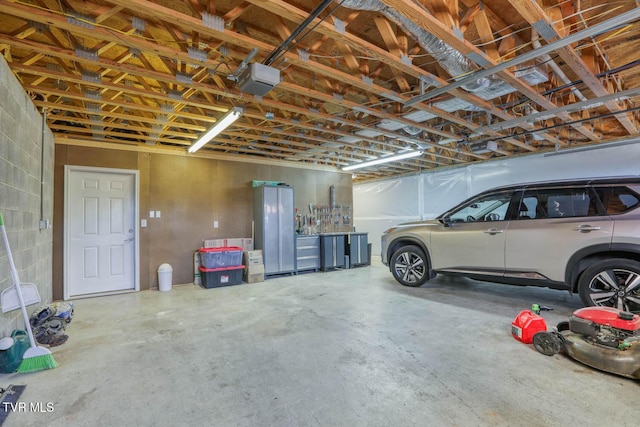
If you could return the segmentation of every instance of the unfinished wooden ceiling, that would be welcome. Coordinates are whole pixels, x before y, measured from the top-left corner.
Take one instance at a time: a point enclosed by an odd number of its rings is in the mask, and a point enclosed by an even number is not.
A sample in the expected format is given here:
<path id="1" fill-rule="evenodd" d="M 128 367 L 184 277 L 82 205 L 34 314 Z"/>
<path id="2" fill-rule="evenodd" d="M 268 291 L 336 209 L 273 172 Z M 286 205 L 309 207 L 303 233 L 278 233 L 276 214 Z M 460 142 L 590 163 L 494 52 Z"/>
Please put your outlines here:
<path id="1" fill-rule="evenodd" d="M 194 155 L 296 165 L 333 169 L 409 150 L 423 151 L 419 157 L 353 171 L 355 182 L 526 154 L 628 140 L 638 135 L 640 81 L 639 10 L 635 0 L 547 0 L 299 0 L 0 0 L 0 50 L 26 91 L 44 112 L 57 143 L 182 153 L 233 106 L 245 108 L 241 118 Z M 280 71 L 280 82 L 263 96 L 241 91 L 237 82 L 240 72 L 255 62 Z"/>

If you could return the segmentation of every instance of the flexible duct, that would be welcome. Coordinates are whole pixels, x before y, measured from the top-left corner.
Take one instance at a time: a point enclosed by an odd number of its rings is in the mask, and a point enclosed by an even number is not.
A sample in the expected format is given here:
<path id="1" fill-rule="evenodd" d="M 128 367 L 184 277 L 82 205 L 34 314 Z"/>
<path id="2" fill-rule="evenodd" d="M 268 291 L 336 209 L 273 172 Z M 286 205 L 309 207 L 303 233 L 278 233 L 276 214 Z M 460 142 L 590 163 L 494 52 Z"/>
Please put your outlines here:
<path id="1" fill-rule="evenodd" d="M 376 11 L 381 13 L 398 25 L 408 34 L 412 34 L 418 43 L 454 78 L 463 76 L 477 69 L 463 54 L 410 20 L 396 10 L 388 6 L 379 0 L 343 0 L 340 6 L 356 10 Z M 490 86 L 493 81 L 486 77 L 462 86 L 466 90 L 470 92 L 480 91 Z M 425 8 L 425 13 L 429 13 Z"/>

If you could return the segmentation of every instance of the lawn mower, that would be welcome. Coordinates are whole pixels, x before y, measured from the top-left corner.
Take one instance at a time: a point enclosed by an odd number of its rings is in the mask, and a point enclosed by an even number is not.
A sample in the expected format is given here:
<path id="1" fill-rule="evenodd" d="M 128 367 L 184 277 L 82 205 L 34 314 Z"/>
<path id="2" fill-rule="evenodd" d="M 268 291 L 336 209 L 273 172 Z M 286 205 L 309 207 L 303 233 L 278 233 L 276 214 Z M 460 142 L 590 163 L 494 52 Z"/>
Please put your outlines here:
<path id="1" fill-rule="evenodd" d="M 586 307 L 575 311 L 568 321 L 560 322 L 553 332 L 541 331 L 533 334 L 533 344 L 537 351 L 549 356 L 562 352 L 581 363 L 600 370 L 634 379 L 640 379 L 640 315 L 610 307 Z"/>

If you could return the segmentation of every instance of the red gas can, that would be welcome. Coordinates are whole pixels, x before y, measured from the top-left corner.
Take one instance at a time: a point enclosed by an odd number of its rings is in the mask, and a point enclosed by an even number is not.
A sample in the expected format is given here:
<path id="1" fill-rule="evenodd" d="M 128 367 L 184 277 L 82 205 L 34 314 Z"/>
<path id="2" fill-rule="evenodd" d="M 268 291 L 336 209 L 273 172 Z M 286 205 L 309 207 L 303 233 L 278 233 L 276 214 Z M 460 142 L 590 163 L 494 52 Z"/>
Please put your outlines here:
<path id="1" fill-rule="evenodd" d="M 512 335 L 518 340 L 526 344 L 529 344 L 533 342 L 533 337 L 537 332 L 546 331 L 547 329 L 546 323 L 544 319 L 530 310 L 522 310 L 512 323 Z"/>

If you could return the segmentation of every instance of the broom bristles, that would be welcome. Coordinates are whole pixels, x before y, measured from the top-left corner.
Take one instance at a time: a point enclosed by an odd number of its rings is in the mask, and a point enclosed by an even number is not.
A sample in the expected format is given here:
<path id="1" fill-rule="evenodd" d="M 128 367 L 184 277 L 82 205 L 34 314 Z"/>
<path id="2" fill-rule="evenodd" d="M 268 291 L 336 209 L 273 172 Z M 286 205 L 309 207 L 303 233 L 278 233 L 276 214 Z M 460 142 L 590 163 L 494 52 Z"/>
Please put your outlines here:
<path id="1" fill-rule="evenodd" d="M 17 371 L 19 373 L 33 372 L 42 370 L 51 369 L 58 367 L 58 364 L 49 350 L 43 347 L 34 347 L 27 349 L 23 356 L 23 359 Z"/>

